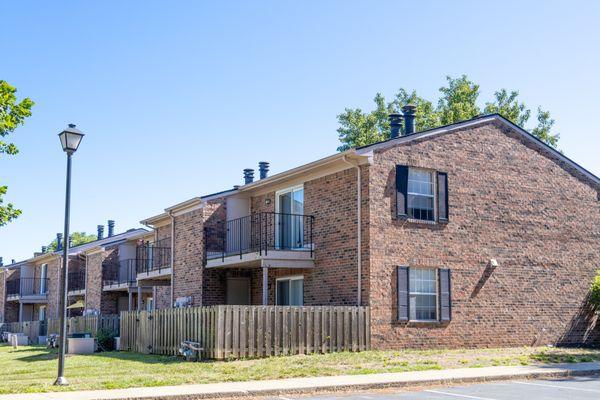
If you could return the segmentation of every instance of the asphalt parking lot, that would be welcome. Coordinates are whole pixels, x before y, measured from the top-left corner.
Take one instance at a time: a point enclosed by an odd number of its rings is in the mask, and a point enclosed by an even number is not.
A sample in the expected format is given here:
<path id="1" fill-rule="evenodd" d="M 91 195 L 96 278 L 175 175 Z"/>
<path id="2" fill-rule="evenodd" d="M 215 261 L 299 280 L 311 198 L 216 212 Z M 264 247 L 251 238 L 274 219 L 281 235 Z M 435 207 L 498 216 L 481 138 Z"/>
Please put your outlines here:
<path id="1" fill-rule="evenodd" d="M 331 395 L 307 396 L 308 397 L 294 396 L 280 397 L 280 400 L 298 400 L 302 399 L 319 400 L 419 400 L 428 399 L 439 400 L 462 399 L 487 400 L 535 400 L 542 399 L 546 400 L 561 399 L 585 400 L 600 399 L 600 376 L 580 377 L 546 380 L 519 380 L 446 387 L 436 387 L 423 389 L 416 391 L 409 390 L 367 393 L 350 393 Z"/>

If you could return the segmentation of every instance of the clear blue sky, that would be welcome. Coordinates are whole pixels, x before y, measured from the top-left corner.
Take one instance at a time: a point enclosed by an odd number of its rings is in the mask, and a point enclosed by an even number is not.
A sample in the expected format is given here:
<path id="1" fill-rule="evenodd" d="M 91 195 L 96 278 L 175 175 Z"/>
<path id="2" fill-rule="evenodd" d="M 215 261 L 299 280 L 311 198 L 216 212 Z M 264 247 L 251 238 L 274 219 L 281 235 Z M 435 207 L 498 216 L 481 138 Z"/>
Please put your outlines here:
<path id="1" fill-rule="evenodd" d="M 72 121 L 87 134 L 74 160 L 72 229 L 94 233 L 97 225 L 115 218 L 118 231 L 138 225 L 138 221 L 194 196 L 220 190 L 242 182 L 242 168 L 255 167 L 260 160 L 270 161 L 274 173 L 334 153 L 337 146 L 336 117 L 346 106 L 369 108 L 377 90 L 391 97 L 399 87 L 414 88 L 423 96 L 436 99 L 445 75 L 457 76 L 464 73 L 481 85 L 483 102 L 498 88 L 518 89 L 527 105 L 534 110 L 539 104 L 551 111 L 561 136 L 559 147 L 570 157 L 594 173 L 600 174 L 598 121 L 600 84 L 600 3 L 502 1 L 488 7 L 481 2 L 361 2 L 343 1 L 202 2 L 196 1 L 2 2 L 0 6 L 0 78 L 18 87 L 20 96 L 29 96 L 37 102 L 31 118 L 10 137 L 22 150 L 18 156 L 0 158 L 0 183 L 9 185 L 8 199 L 24 210 L 21 218 L 0 229 L 0 254 L 6 261 L 28 257 L 62 230 L 65 159 L 56 134 Z"/>

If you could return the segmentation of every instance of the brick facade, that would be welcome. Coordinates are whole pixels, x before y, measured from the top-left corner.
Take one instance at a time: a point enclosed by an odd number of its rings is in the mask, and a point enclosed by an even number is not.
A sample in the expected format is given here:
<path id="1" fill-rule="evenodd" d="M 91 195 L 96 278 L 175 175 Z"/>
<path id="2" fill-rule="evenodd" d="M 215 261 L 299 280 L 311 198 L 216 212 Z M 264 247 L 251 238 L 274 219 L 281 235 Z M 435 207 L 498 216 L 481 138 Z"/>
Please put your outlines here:
<path id="1" fill-rule="evenodd" d="M 219 272 L 208 270 L 203 267 L 204 253 L 204 227 L 208 227 L 225 219 L 225 206 L 224 201 L 211 201 L 203 207 L 174 217 L 175 244 L 173 250 L 173 280 L 174 300 L 180 297 L 191 297 L 193 305 L 223 304 L 224 300 L 222 289 L 222 284 Z"/>
<path id="2" fill-rule="evenodd" d="M 47 262 L 48 289 L 47 302 L 47 318 L 58 318 L 60 315 L 60 275 L 62 268 L 62 257 L 56 256 Z M 38 268 L 43 264 L 39 263 Z"/>
<path id="3" fill-rule="evenodd" d="M 545 153 L 503 124 L 496 121 L 472 125 L 468 128 L 380 149 L 374 148 L 368 165 L 361 166 L 362 259 L 361 292 L 362 304 L 371 306 L 372 343 L 375 348 L 406 348 L 517 346 L 526 345 L 600 343 L 600 330 L 594 327 L 597 317 L 589 311 L 586 300 L 589 286 L 600 262 L 600 205 L 598 187 L 550 153 Z M 274 304 L 276 281 L 279 277 L 304 275 L 304 305 L 356 305 L 358 301 L 357 250 L 357 170 L 349 165 L 323 176 L 304 181 L 304 214 L 314 216 L 313 239 L 315 268 L 293 269 L 269 268 L 269 304 Z M 190 296 L 194 306 L 225 304 L 227 277 L 244 276 L 250 278 L 251 304 L 262 304 L 262 268 L 207 269 L 203 266 L 205 230 L 215 233 L 212 240 L 219 240 L 227 214 L 225 197 L 174 213 L 173 223 L 156 227 L 155 242 L 162 243 L 173 235 L 172 262 L 172 286 L 155 286 L 153 293 L 156 308 L 171 307 L 171 289 L 174 299 Z M 452 319 L 448 322 L 398 322 L 396 266 L 446 268 L 452 271 Z M 427 223 L 396 218 L 396 164 L 448 173 L 449 223 Z M 101 262 L 117 252 L 109 250 L 88 255 L 87 308 L 101 309 L 104 314 L 113 312 L 106 304 L 117 304 L 117 294 L 103 294 L 101 290 Z M 249 196 L 251 212 L 274 212 L 276 199 L 274 187 Z M 56 268 L 49 267 L 49 317 L 58 306 L 58 256 Z M 498 267 L 491 267 L 490 259 L 498 260 Z M 12 312 L 4 306 L 5 319 Z"/>
<path id="4" fill-rule="evenodd" d="M 370 246 L 372 341 L 375 347 L 397 348 L 408 347 L 469 347 L 542 345 L 550 343 L 582 343 L 580 320 L 585 314 L 586 294 L 599 263 L 600 209 L 597 190 L 578 179 L 537 150 L 527 146 L 510 131 L 496 125 L 489 124 L 398 146 L 375 153 L 370 172 L 371 241 Z M 448 323 L 400 323 L 396 321 L 396 284 L 395 269 L 398 265 L 448 268 L 452 269 L 452 321 Z M 395 164 L 435 169 L 448 173 L 450 222 L 446 224 L 413 223 L 395 218 Z M 496 258 L 499 266 L 493 269 L 488 261 Z"/>

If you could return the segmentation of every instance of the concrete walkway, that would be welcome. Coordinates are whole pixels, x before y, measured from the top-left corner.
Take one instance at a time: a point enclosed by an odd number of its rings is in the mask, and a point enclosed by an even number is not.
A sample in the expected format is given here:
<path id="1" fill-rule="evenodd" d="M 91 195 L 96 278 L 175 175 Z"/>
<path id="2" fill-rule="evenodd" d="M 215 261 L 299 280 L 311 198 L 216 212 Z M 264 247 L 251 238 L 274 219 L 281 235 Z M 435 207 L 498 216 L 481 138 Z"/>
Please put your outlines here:
<path id="1" fill-rule="evenodd" d="M 442 384 L 501 380 L 600 374 L 600 362 L 572 364 L 555 364 L 540 366 L 529 366 L 469 368 L 361 375 L 353 375 L 273 380 L 173 386 L 88 391 L 0 395 L 0 400 L 94 400 L 117 399 L 153 399 L 186 400 L 216 397 L 235 397 L 255 395 L 277 395 L 297 393 L 308 393 L 318 391 L 331 391 L 386 388 L 391 387 L 404 387 L 429 384 Z"/>

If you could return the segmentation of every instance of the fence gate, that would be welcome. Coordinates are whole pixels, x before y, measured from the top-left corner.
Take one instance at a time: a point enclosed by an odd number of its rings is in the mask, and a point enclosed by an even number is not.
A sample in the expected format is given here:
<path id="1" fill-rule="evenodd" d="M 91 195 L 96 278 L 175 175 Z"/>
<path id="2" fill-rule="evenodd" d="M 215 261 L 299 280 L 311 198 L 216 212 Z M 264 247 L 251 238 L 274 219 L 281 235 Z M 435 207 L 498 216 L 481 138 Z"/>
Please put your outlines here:
<path id="1" fill-rule="evenodd" d="M 147 311 L 142 311 L 137 314 L 137 330 L 135 347 L 138 352 L 145 354 L 152 354 L 153 335 L 152 322 L 153 317 L 151 313 Z"/>

